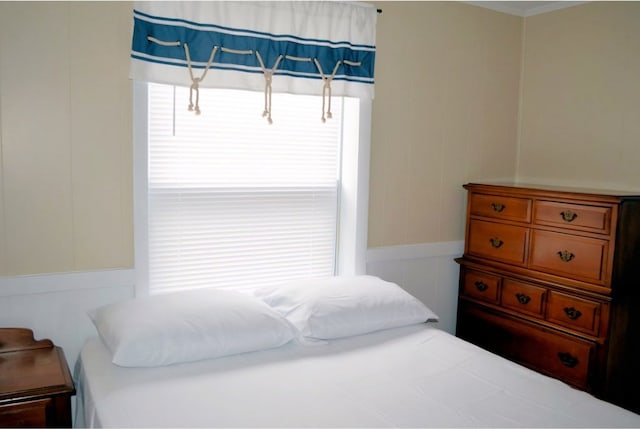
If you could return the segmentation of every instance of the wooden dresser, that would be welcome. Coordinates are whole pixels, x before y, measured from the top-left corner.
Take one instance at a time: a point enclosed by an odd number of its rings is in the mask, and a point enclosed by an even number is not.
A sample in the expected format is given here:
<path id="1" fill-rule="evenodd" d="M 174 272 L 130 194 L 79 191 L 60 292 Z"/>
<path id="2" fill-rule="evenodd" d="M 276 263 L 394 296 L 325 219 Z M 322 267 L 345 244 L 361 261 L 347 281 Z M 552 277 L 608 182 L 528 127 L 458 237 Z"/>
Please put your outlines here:
<path id="1" fill-rule="evenodd" d="M 457 335 L 496 353 L 636 412 L 640 412 L 640 194 L 557 188 L 531 185 L 469 183 L 463 187 L 468 190 L 466 232 L 464 255 L 456 261 L 461 265 Z"/>
<path id="2" fill-rule="evenodd" d="M 72 427 L 71 408 L 71 396 L 75 394 L 73 383 L 62 349 L 53 345 L 50 340 L 34 341 L 32 330 L 20 328 L 0 328 L 0 427 Z"/>

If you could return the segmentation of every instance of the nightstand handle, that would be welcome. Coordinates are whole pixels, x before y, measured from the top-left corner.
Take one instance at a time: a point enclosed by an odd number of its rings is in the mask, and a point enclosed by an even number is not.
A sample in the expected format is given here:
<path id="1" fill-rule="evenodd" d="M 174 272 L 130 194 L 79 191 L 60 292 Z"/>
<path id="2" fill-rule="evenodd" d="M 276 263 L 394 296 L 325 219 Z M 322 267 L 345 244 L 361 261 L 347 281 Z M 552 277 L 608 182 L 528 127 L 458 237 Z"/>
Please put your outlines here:
<path id="1" fill-rule="evenodd" d="M 567 317 L 571 319 L 571 320 L 575 320 L 579 318 L 582 314 L 579 310 L 573 307 L 566 307 L 563 309 Z"/>
<path id="2" fill-rule="evenodd" d="M 574 368 L 579 362 L 578 358 L 574 357 L 570 353 L 566 352 L 559 352 L 558 354 L 558 358 L 559 358 L 562 364 L 570 368 Z"/>
<path id="3" fill-rule="evenodd" d="M 562 261 L 565 262 L 569 262 L 574 259 L 575 255 L 569 251 L 568 250 L 564 250 L 562 251 L 558 251 L 557 253 Z"/>
<path id="4" fill-rule="evenodd" d="M 566 210 L 568 211 L 562 211 L 560 214 L 562 218 L 565 222 L 571 222 L 577 218 L 579 216 L 578 215 L 570 210 Z"/>
<path id="5" fill-rule="evenodd" d="M 492 247 L 496 248 L 500 248 L 504 243 L 501 239 L 497 238 L 490 238 L 489 241 Z"/>
<path id="6" fill-rule="evenodd" d="M 519 303 L 525 305 L 529 303 L 531 299 L 531 297 L 525 294 L 521 293 L 516 293 L 515 295 Z"/>
<path id="7" fill-rule="evenodd" d="M 483 292 L 487 290 L 488 289 L 488 285 L 485 283 L 481 281 L 476 281 L 474 284 L 477 289 L 481 292 Z"/>
<path id="8" fill-rule="evenodd" d="M 499 213 L 503 211 L 504 210 L 506 206 L 504 204 L 498 203 L 491 203 L 491 206 L 494 211 Z"/>

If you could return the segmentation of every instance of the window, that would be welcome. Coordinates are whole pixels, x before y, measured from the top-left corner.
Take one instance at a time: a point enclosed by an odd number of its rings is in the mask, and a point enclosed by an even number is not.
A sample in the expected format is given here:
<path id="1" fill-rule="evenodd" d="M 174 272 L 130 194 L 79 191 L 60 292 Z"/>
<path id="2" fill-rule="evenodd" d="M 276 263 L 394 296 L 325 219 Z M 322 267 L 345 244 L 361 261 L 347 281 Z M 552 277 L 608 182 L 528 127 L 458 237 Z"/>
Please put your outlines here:
<path id="1" fill-rule="evenodd" d="M 368 159 L 368 132 L 362 132 L 363 109 L 367 128 L 370 106 L 355 99 L 334 97 L 332 101 L 333 119 L 321 123 L 321 97 L 280 94 L 273 94 L 274 124 L 270 125 L 258 113 L 265 94 L 245 91 L 218 89 L 200 89 L 201 116 L 188 111 L 189 89 L 165 85 L 136 83 L 134 93 L 135 169 L 136 269 L 138 276 L 137 294 L 155 293 L 185 288 L 214 287 L 247 289 L 300 277 L 363 273 L 366 247 L 366 200 Z"/>

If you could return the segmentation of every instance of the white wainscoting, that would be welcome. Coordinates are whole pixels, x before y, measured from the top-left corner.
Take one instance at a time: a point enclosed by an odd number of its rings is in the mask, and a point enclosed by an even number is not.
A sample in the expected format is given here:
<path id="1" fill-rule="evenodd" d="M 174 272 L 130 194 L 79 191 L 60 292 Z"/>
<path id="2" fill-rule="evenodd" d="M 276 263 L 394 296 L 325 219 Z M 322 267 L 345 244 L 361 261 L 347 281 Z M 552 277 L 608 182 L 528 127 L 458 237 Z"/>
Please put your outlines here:
<path id="1" fill-rule="evenodd" d="M 134 296 L 135 273 L 133 269 L 84 272 L 8 277 L 0 277 L 0 327 L 21 327 L 33 329 L 35 339 L 49 338 L 57 345 L 63 348 L 69 365 L 72 371 L 82 346 L 88 338 L 97 335 L 94 327 L 87 315 L 87 311 L 105 304 Z"/>
<path id="2" fill-rule="evenodd" d="M 440 328 L 450 333 L 455 334 L 457 305 L 459 266 L 453 259 L 463 254 L 464 241 L 460 241 L 369 248 L 367 252 L 367 273 L 398 284 L 422 301 L 440 317 L 438 324 Z"/>
<path id="3" fill-rule="evenodd" d="M 86 312 L 99 306 L 134 296 L 136 277 L 134 269 L 112 270 L 10 277 L 0 277 L 0 327 L 25 327 L 33 330 L 36 339 L 48 338 L 64 349 L 69 365 L 73 369 L 82 345 L 90 337 L 98 335 Z M 463 241 L 371 248 L 367 250 L 367 273 L 397 283 L 421 300 L 440 316 L 439 327 L 454 334 L 457 307 L 458 265 L 452 260 L 463 253 Z"/>

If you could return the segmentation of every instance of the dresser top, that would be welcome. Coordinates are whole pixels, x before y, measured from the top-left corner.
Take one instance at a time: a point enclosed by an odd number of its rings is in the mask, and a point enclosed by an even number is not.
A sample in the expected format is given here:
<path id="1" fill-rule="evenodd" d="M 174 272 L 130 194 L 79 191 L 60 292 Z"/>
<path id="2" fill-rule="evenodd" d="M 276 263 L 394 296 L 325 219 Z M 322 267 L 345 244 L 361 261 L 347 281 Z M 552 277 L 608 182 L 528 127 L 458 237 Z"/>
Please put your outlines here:
<path id="1" fill-rule="evenodd" d="M 463 185 L 467 189 L 480 189 L 484 188 L 494 190 L 499 190 L 513 192 L 525 192 L 529 194 L 534 194 L 537 192 L 548 193 L 577 194 L 584 196 L 588 195 L 600 197 L 605 196 L 626 199 L 640 199 L 640 191 L 626 191 L 576 187 L 547 185 L 543 184 L 523 183 L 511 181 L 484 181 L 482 182 L 474 182 Z"/>

